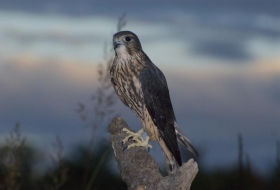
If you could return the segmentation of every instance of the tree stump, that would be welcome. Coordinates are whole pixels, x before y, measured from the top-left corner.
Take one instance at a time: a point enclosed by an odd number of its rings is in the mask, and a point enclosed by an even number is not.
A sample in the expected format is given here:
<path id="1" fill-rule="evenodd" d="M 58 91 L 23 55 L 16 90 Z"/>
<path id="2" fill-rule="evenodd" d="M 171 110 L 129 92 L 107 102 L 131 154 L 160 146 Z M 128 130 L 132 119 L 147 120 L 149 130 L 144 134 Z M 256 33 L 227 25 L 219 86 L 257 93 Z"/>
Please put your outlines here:
<path id="1" fill-rule="evenodd" d="M 121 118 L 114 118 L 109 125 L 108 130 L 110 134 L 110 138 L 114 152 L 115 158 L 123 180 L 126 183 L 129 190 L 140 190 L 144 189 L 149 190 L 181 190 L 190 189 L 191 184 L 195 177 L 198 172 L 198 166 L 196 162 L 192 159 L 182 165 L 177 171 L 177 172 L 169 176 L 163 177 L 156 162 L 148 152 L 146 148 L 142 147 L 135 147 L 128 149 L 124 151 L 124 145 L 122 145 L 122 141 L 127 134 L 121 131 L 124 128 L 131 130 L 125 121 Z M 134 141 L 129 140 L 128 145 Z"/>

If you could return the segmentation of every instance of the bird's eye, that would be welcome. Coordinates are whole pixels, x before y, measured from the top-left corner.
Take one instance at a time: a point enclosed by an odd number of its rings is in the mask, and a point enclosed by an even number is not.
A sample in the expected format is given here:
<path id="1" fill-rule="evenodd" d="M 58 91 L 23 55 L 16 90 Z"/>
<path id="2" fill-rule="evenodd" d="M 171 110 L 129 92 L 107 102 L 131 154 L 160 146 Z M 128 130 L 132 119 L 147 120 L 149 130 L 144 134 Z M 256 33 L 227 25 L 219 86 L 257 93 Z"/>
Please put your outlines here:
<path id="1" fill-rule="evenodd" d="M 131 41 L 131 37 L 128 36 L 123 39 L 127 42 Z"/>

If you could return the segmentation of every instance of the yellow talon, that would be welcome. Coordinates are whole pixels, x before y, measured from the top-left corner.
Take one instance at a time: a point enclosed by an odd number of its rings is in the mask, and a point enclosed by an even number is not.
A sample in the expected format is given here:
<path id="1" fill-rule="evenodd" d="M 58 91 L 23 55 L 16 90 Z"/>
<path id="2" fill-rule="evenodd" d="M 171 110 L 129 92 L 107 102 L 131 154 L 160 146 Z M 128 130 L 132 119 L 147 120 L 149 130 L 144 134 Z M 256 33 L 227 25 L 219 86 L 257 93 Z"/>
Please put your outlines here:
<path id="1" fill-rule="evenodd" d="M 123 128 L 122 131 L 126 132 L 128 135 L 129 133 L 129 135 L 125 137 L 122 141 L 123 144 L 125 144 L 131 137 L 135 142 L 127 146 L 128 147 L 124 149 L 128 149 L 133 147 L 138 146 L 139 146 L 147 148 L 152 148 L 152 145 L 148 144 L 149 140 L 149 139 L 148 135 L 145 140 L 142 137 L 142 133 L 143 135 L 144 130 L 143 128 L 137 132 L 136 133 L 128 130 L 127 128 Z"/>

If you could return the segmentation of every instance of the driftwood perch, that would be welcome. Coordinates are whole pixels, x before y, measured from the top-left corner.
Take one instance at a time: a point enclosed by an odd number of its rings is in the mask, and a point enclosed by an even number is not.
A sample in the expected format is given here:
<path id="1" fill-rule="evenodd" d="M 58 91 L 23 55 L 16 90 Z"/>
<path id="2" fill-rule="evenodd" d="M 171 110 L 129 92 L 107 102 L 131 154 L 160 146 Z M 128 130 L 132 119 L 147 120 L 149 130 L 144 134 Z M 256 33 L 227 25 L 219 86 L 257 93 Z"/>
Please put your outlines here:
<path id="1" fill-rule="evenodd" d="M 191 158 L 187 163 L 183 164 L 175 174 L 163 177 L 159 171 L 159 167 L 155 161 L 145 148 L 141 147 L 134 147 L 130 149 L 124 150 L 124 145 L 122 145 L 122 141 L 125 137 L 126 133 L 121 131 L 122 127 L 131 130 L 126 123 L 122 118 L 114 118 L 109 125 L 108 130 L 110 134 L 110 138 L 114 152 L 115 158 L 117 162 L 122 178 L 127 185 L 129 190 L 140 190 L 144 189 L 149 190 L 181 190 L 190 189 L 191 184 L 195 177 L 198 171 L 198 166 L 196 162 Z M 129 140 L 128 145 L 134 141 Z"/>

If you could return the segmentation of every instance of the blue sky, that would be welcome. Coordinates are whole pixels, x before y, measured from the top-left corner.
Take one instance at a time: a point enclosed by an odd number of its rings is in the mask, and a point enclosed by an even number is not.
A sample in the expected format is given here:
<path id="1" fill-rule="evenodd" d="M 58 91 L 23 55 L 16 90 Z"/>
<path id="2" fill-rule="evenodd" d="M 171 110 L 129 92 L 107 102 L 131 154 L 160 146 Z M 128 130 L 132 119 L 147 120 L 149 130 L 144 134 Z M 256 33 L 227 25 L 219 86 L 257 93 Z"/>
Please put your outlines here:
<path id="1" fill-rule="evenodd" d="M 79 142 L 86 142 L 89 137 L 89 129 L 83 128 L 83 123 L 75 112 L 78 101 L 90 103 L 89 99 L 96 89 L 97 84 L 96 69 L 103 56 L 104 42 L 111 46 L 112 36 L 115 32 L 118 18 L 125 12 L 128 23 L 124 29 L 133 31 L 140 39 L 144 50 L 155 64 L 165 73 L 179 126 L 203 155 L 200 162 L 208 168 L 213 168 L 235 164 L 237 157 L 237 134 L 242 133 L 244 140 L 244 152 L 249 155 L 254 167 L 261 173 L 274 164 L 276 151 L 276 142 L 280 138 L 280 1 L 223 1 L 219 0 L 181 1 L 126 1 L 122 0 L 117 3 L 106 1 L 1 1 L 0 12 L 0 136 L 2 141 L 17 121 L 21 122 L 21 129 L 31 143 L 49 152 L 56 135 L 60 135 L 67 149 Z M 136 130 L 141 125 L 130 111 L 119 102 L 116 108 L 124 119 Z M 156 147 L 153 153 L 161 156 L 160 150 Z M 106 131 L 105 127 L 100 132 Z M 104 133 L 105 138 L 109 137 Z"/>

